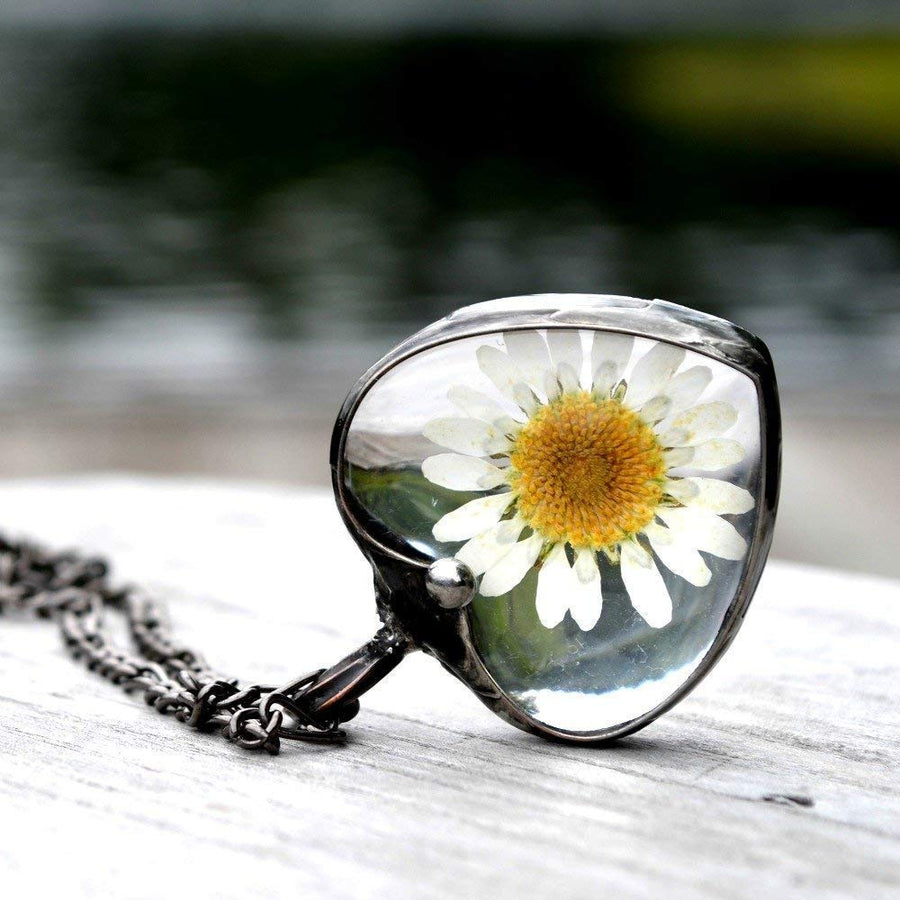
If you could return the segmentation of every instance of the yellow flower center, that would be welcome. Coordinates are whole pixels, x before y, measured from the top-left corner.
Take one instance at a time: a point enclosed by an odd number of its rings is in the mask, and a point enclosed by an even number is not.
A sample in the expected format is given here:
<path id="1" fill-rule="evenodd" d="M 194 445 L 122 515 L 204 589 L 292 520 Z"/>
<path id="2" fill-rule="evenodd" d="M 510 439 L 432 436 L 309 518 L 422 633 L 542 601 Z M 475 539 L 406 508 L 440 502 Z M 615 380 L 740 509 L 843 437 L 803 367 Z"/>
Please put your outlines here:
<path id="1" fill-rule="evenodd" d="M 666 470 L 662 450 L 651 427 L 618 400 L 598 398 L 586 391 L 566 394 L 538 410 L 525 425 L 516 439 L 511 454 L 510 484 L 517 497 L 518 511 L 534 530 L 553 542 L 567 542 L 576 548 L 604 549 L 612 546 L 651 523 L 662 496 L 662 484 Z"/>

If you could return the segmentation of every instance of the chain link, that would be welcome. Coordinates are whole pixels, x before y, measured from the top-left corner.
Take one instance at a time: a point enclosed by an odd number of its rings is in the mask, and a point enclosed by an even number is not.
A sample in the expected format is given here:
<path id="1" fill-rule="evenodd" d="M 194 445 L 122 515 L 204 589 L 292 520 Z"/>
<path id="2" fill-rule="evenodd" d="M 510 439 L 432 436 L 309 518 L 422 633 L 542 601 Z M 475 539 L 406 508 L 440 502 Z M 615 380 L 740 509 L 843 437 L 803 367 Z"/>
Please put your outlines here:
<path id="1" fill-rule="evenodd" d="M 316 670 L 282 687 L 253 685 L 241 688 L 236 680 L 218 676 L 200 654 L 174 641 L 163 606 L 138 588 L 111 586 L 108 565 L 104 560 L 70 552 L 54 553 L 33 543 L 12 541 L 0 536 L 0 613 L 27 612 L 57 620 L 65 646 L 74 658 L 129 693 L 141 692 L 146 703 L 195 729 L 220 732 L 230 741 L 244 748 L 278 753 L 282 739 L 336 743 L 345 740 L 345 732 L 338 726 L 354 716 L 360 707 L 356 698 L 330 705 L 328 718 L 317 714 L 309 697 L 325 669 Z M 110 608 L 124 614 L 137 654 L 115 647 L 104 631 L 104 613 Z"/>

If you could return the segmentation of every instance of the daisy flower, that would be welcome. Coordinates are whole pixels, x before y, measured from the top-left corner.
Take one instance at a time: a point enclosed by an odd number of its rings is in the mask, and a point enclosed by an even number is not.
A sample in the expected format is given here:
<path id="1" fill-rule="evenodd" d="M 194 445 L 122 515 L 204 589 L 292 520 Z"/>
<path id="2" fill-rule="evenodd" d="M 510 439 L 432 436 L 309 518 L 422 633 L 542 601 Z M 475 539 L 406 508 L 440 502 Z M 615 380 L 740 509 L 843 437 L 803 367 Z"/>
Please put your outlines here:
<path id="1" fill-rule="evenodd" d="M 749 491 L 719 478 L 678 475 L 679 469 L 714 473 L 742 460 L 746 451 L 739 442 L 721 437 L 737 422 L 735 407 L 723 401 L 697 403 L 713 376 L 706 364 L 682 368 L 686 355 L 683 349 L 659 341 L 633 363 L 634 338 L 621 334 L 548 329 L 545 336 L 535 330 L 504 333 L 502 348 L 485 344 L 476 350 L 477 364 L 500 394 L 494 398 L 461 384 L 451 388 L 448 397 L 460 415 L 431 420 L 424 429 L 425 437 L 451 452 L 430 456 L 421 463 L 424 478 L 447 489 L 485 494 L 446 513 L 432 528 L 439 542 L 464 542 L 455 556 L 481 578 L 479 592 L 483 597 L 506 595 L 534 566 L 539 568 L 535 606 L 541 623 L 549 629 L 560 623 L 568 610 L 580 629 L 590 631 L 600 618 L 603 599 L 599 555 L 618 568 L 632 606 L 651 627 L 662 627 L 672 619 L 672 601 L 659 564 L 695 586 L 708 585 L 712 574 L 701 552 L 733 561 L 744 557 L 747 543 L 723 515 L 744 514 L 754 507 Z"/>

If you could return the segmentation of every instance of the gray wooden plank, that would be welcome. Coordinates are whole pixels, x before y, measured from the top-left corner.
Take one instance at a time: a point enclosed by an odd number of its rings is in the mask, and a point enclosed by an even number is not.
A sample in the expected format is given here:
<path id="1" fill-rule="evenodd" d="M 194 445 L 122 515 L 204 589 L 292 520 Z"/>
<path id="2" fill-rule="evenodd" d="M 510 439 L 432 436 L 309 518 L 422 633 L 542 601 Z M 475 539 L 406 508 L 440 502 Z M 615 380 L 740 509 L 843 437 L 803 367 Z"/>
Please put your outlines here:
<path id="1" fill-rule="evenodd" d="M 900 584 L 776 562 L 770 566 L 738 641 L 717 669 L 683 704 L 641 733 L 604 750 L 552 745 L 507 728 L 431 660 L 415 655 L 367 698 L 345 747 L 289 747 L 277 758 L 253 756 L 156 714 L 70 661 L 49 625 L 8 617 L 0 621 L 0 874 L 2 887 L 32 897 L 54 889 L 79 897 L 148 898 L 192 892 L 199 897 L 397 896 L 586 897 L 608 890 L 630 897 L 900 897 L 900 780 L 895 769 L 900 727 L 897 705 Z M 178 632 L 223 667 L 248 679 L 277 680 L 335 660 L 376 628 L 368 568 L 350 542 L 327 495 L 189 482 L 97 478 L 0 484 L 0 528 L 112 554 L 123 577 L 153 584 L 169 601 Z"/>

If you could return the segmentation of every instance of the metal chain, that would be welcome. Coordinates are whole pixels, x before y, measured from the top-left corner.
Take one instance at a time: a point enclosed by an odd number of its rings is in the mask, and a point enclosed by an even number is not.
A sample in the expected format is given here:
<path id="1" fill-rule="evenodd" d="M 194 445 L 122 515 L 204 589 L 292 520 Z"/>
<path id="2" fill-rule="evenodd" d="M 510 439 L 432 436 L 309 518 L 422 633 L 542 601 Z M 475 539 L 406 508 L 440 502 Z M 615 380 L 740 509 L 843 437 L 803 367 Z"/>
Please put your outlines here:
<path id="1" fill-rule="evenodd" d="M 353 699 L 330 704 L 328 718 L 317 713 L 308 695 L 316 688 L 325 669 L 316 670 L 279 688 L 257 684 L 241 688 L 236 680 L 218 676 L 200 655 L 174 641 L 163 606 L 136 587 L 113 587 L 109 580 L 109 565 L 103 560 L 70 552 L 54 553 L 33 543 L 12 541 L 0 536 L 0 613 L 22 611 L 57 620 L 65 646 L 74 658 L 127 692 L 141 691 L 147 704 L 193 728 L 208 731 L 218 730 L 230 741 L 244 748 L 278 753 L 282 739 L 336 743 L 345 740 L 345 733 L 339 726 L 359 712 L 359 700 Z M 124 614 L 138 654 L 115 647 L 104 631 L 104 612 L 112 608 Z"/>

